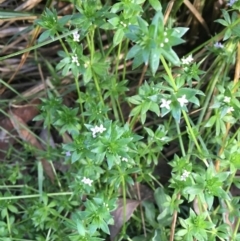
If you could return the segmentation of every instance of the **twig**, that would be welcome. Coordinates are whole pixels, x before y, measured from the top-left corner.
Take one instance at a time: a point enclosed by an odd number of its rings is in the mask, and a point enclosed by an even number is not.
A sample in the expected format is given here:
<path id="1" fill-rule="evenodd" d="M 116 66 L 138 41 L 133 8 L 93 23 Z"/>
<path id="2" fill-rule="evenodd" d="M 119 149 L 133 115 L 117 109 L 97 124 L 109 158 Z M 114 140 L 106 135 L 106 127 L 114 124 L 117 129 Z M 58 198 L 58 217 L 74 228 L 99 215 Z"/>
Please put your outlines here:
<path id="1" fill-rule="evenodd" d="M 177 210 L 175 210 L 173 214 L 173 217 L 171 227 L 170 237 L 169 241 L 174 241 L 174 237 L 176 224 L 177 216 Z M 177 198 L 177 200 L 179 200 L 181 196 L 180 193 L 178 193 Z"/>

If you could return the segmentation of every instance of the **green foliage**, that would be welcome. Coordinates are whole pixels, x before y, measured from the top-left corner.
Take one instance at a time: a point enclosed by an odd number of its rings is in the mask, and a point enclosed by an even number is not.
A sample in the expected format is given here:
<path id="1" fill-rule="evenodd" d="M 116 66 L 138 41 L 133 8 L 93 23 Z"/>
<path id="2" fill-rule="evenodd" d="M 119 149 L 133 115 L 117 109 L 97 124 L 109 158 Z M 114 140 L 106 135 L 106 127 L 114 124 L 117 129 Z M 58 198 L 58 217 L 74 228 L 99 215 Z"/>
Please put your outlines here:
<path id="1" fill-rule="evenodd" d="M 70 14 L 59 18 L 56 10 L 47 8 L 35 24 L 44 30 L 38 38 L 39 42 L 59 40 L 62 49 L 58 53 L 59 59 L 54 64 L 56 77 L 72 82 L 61 92 L 52 80 L 53 85 L 41 99 L 40 112 L 33 120 L 47 131 L 47 138 L 38 145 L 39 151 L 34 144 L 42 138 L 38 131 L 34 134 L 22 125 L 17 130 L 25 141 L 18 153 L 13 147 L 6 155 L 6 163 L 0 163 L 1 190 L 0 195 L 0 240 L 58 240 L 71 241 L 88 240 L 92 241 L 109 240 L 109 235 L 118 240 L 164 240 L 211 240 L 239 240 L 239 230 L 239 197 L 233 197 L 230 191 L 233 184 L 239 188 L 240 180 L 236 174 L 240 166 L 240 154 L 239 150 L 240 136 L 238 121 L 240 116 L 239 87 L 235 77 L 234 81 L 231 67 L 237 61 L 233 55 L 238 47 L 239 34 L 238 1 L 229 2 L 230 10 L 222 10 L 222 18 L 216 21 L 225 27 L 223 37 L 224 43 L 216 42 L 204 49 L 206 55 L 196 54 L 197 48 L 183 58 L 176 47 L 180 45 L 185 49 L 183 37 L 189 28 L 181 27 L 182 22 L 177 20 L 182 1 L 174 5 L 177 15 L 168 15 L 167 1 L 124 0 L 116 2 L 106 1 L 103 6 L 100 0 L 71 1 L 74 11 Z M 56 133 L 55 146 L 50 137 L 50 133 Z M 132 201 L 141 208 L 133 208 L 128 204 Z M 169 173 L 165 170 L 164 162 L 172 169 Z M 141 190 L 150 188 L 150 196 Z M 161 180 L 168 176 L 167 185 Z M 50 181 L 46 176 L 55 176 Z M 38 166 L 33 162 L 37 158 Z M 1 137 L 7 133 L 1 132 Z M 209 60 L 214 59 L 213 64 Z"/>
<path id="2" fill-rule="evenodd" d="M 180 65 L 180 61 L 177 55 L 172 48 L 172 47 L 180 44 L 184 42 L 181 38 L 187 30 L 186 28 L 176 28 L 168 29 L 164 27 L 163 15 L 161 11 L 157 11 L 151 23 L 148 28 L 148 23 L 140 17 L 137 18 L 138 25 L 129 25 L 129 32 L 126 33 L 126 37 L 128 38 L 136 44 L 130 49 L 127 55 L 127 59 L 134 58 L 133 63 L 133 68 L 136 68 L 143 63 L 146 65 L 150 64 L 151 70 L 154 76 L 159 66 L 160 55 L 162 55 L 171 63 L 175 65 Z"/>

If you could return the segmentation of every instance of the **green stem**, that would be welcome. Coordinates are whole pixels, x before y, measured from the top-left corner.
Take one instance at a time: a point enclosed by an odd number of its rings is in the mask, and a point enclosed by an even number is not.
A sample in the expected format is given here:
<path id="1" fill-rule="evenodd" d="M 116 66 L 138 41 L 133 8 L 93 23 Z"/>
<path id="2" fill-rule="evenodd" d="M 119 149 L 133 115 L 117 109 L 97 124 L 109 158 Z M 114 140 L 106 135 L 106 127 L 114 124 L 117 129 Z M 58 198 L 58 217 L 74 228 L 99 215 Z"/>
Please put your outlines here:
<path id="1" fill-rule="evenodd" d="M 68 56 L 69 54 L 69 53 L 63 41 L 62 42 L 62 38 L 59 38 L 59 40 L 65 52 L 65 54 L 66 52 Z M 60 36 L 57 32 L 57 36 L 60 37 Z"/>
<path id="2" fill-rule="evenodd" d="M 8 230 L 10 237 L 11 238 L 12 238 L 11 231 L 11 226 L 9 216 L 8 211 L 7 209 L 6 214 L 7 224 Z"/>
<path id="3" fill-rule="evenodd" d="M 125 226 L 126 220 L 126 185 L 125 181 L 124 176 L 119 166 L 117 164 L 117 168 L 119 172 L 119 174 L 121 178 L 122 186 L 123 202 L 123 227 L 122 232 L 125 233 L 126 233 L 126 224 Z"/>
<path id="4" fill-rule="evenodd" d="M 132 129 L 133 129 L 134 126 L 136 121 L 138 120 L 139 116 L 139 114 L 138 114 L 134 115 L 134 116 L 131 121 L 129 125 L 131 130 Z"/>
<path id="5" fill-rule="evenodd" d="M 122 75 L 122 80 L 125 80 L 126 72 L 126 65 L 127 61 L 125 57 L 124 60 L 124 67 Z M 127 40 L 126 39 L 124 48 L 125 52 L 124 50 L 125 54 L 128 50 L 128 47 L 129 41 Z"/>
<path id="6" fill-rule="evenodd" d="M 163 56 L 161 54 L 160 58 L 162 63 L 164 67 L 166 72 L 167 72 L 170 82 L 175 92 L 179 91 L 178 90 L 177 86 L 173 77 L 171 71 L 168 66 Z M 200 154 L 202 151 L 194 134 L 192 127 L 190 123 L 187 115 L 185 111 L 183 109 L 182 111 L 183 115 L 186 123 L 188 127 L 189 131 L 190 134 Z M 203 160 L 203 161 L 207 167 L 208 166 L 208 162 L 207 164 L 206 160 Z"/>
<path id="7" fill-rule="evenodd" d="M 119 116 L 116 103 L 114 96 L 111 94 L 111 102 L 114 114 L 115 119 L 118 120 L 119 120 Z"/>
<path id="8" fill-rule="evenodd" d="M 97 33 L 99 40 L 98 40 L 101 53 L 104 58 L 105 56 L 104 50 L 103 46 L 100 32 L 99 28 L 97 28 Z"/>
<path id="9" fill-rule="evenodd" d="M 76 77 L 74 78 L 77 91 L 78 95 L 78 100 L 80 108 L 81 113 L 82 123 L 83 125 L 85 123 L 84 116 L 83 114 L 82 116 L 83 110 L 83 108 L 81 98 L 80 88 L 78 80 L 78 78 Z"/>
<path id="10" fill-rule="evenodd" d="M 240 223 L 240 218 L 238 218 L 237 221 L 237 223 L 236 223 L 233 235 L 231 238 L 231 241 L 237 240 L 235 239 L 239 229 Z"/>
<path id="11" fill-rule="evenodd" d="M 182 151 L 182 155 L 185 156 L 186 156 L 186 154 L 185 149 L 183 144 L 181 132 L 179 126 L 179 122 L 178 124 L 176 120 L 176 125 L 178 136 L 179 141 L 181 150 Z"/>
<path id="12" fill-rule="evenodd" d="M 14 196 L 4 197 L 0 197 L 0 201 L 3 200 L 21 199 L 32 198 L 37 198 L 41 196 L 40 194 L 31 194 L 33 195 L 28 195 Z M 69 195 L 73 195 L 73 192 L 65 192 L 61 193 L 51 193 L 45 194 L 50 197 L 51 196 L 59 196 L 66 195 L 64 196 Z"/>
<path id="13" fill-rule="evenodd" d="M 179 91 L 178 90 L 177 85 L 176 86 L 175 81 L 172 75 L 171 71 L 168 66 L 163 56 L 161 55 L 160 54 L 160 58 L 166 72 L 167 72 L 169 79 L 171 82 L 171 84 L 175 92 Z"/>
<path id="14" fill-rule="evenodd" d="M 115 101 L 117 102 L 117 107 L 118 107 L 121 119 L 121 120 L 124 124 L 124 119 L 121 107 L 119 101 L 120 100 Z"/>
<path id="15" fill-rule="evenodd" d="M 118 51 L 116 59 L 115 75 L 116 79 L 118 78 L 118 68 L 120 60 L 120 56 L 122 47 L 122 42 L 120 42 L 118 47 Z"/>
<path id="16" fill-rule="evenodd" d="M 90 66 L 92 66 L 94 59 L 95 48 L 94 45 L 94 30 L 93 28 L 91 32 L 90 30 L 90 32 L 86 37 L 90 53 Z M 101 89 L 99 85 L 98 80 L 94 72 L 92 70 L 92 74 L 96 89 L 98 93 L 99 98 L 103 105 L 104 105 L 104 101 L 101 93 Z M 89 36 L 90 33 L 90 38 Z"/>
<path id="17" fill-rule="evenodd" d="M 191 126 L 189 121 L 188 118 L 188 117 L 185 111 L 183 109 L 182 111 L 183 115 L 186 123 L 187 124 L 190 135 L 192 138 L 197 148 L 199 153 L 201 154 L 202 152 L 201 147 L 200 147 L 193 131 L 192 126 Z M 207 167 L 209 166 L 209 165 L 205 159 L 202 160 Z"/>

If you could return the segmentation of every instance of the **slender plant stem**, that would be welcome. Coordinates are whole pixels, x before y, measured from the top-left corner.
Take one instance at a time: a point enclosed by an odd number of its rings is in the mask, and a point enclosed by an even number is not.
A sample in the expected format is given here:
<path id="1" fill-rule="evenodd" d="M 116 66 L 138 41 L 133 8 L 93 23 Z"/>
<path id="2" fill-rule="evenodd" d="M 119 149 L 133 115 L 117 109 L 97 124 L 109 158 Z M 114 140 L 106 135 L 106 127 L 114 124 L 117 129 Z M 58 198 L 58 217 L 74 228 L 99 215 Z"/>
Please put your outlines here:
<path id="1" fill-rule="evenodd" d="M 182 151 L 182 155 L 185 156 L 186 156 L 186 154 L 185 149 L 183 144 L 181 132 L 179 126 L 179 122 L 178 124 L 176 120 L 175 124 L 176 122 L 176 125 L 178 136 L 179 141 L 181 150 Z"/>
<path id="2" fill-rule="evenodd" d="M 79 82 L 77 77 L 74 78 L 77 91 L 78 96 L 78 100 L 80 108 L 81 114 L 82 125 L 85 123 L 84 116 L 82 113 L 83 113 L 83 107 L 81 99 L 81 94 L 80 89 Z"/>
<path id="3" fill-rule="evenodd" d="M 26 195 L 14 196 L 4 197 L 0 197 L 0 201 L 3 200 L 21 199 L 33 198 L 37 198 L 40 197 L 40 194 L 34 194 L 30 195 Z M 61 193 L 51 193 L 45 194 L 48 196 L 56 196 L 73 195 L 73 192 L 63 192 Z"/>

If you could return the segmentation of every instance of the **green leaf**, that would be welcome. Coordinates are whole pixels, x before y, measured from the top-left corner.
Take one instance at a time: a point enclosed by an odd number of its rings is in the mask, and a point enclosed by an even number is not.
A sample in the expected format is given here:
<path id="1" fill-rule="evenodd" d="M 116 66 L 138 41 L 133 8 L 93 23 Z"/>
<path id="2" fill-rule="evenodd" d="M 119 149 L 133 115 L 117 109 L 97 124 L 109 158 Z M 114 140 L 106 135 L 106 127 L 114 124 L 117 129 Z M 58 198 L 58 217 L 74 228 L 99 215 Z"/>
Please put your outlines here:
<path id="1" fill-rule="evenodd" d="M 122 41 L 125 34 L 123 30 L 123 29 L 120 28 L 115 32 L 113 40 L 113 45 L 114 47 L 120 43 Z"/>
<path id="2" fill-rule="evenodd" d="M 224 9 L 222 9 L 223 16 L 225 20 L 226 20 L 228 24 L 231 24 L 231 19 L 229 14 L 228 11 L 227 11 Z"/>
<path id="3" fill-rule="evenodd" d="M 130 115 L 130 116 L 134 116 L 139 115 L 139 114 L 141 111 L 141 106 L 140 105 L 135 107 L 131 110 Z"/>
<path id="4" fill-rule="evenodd" d="M 212 127 L 216 121 L 217 117 L 216 116 L 212 116 L 207 122 L 204 126 L 205 127 Z"/>
<path id="5" fill-rule="evenodd" d="M 149 110 L 153 111 L 157 116 L 160 116 L 160 108 L 158 104 L 153 102 L 152 102 L 149 108 Z"/>
<path id="6" fill-rule="evenodd" d="M 142 64 L 144 63 L 143 56 L 142 55 L 142 51 L 140 51 L 134 58 L 132 66 L 133 70 L 134 69 L 138 67 Z"/>
<path id="7" fill-rule="evenodd" d="M 214 22 L 217 22 L 223 25 L 224 26 L 228 26 L 229 25 L 226 21 L 222 19 L 219 19 Z"/>
<path id="8" fill-rule="evenodd" d="M 183 191 L 184 193 L 192 195 L 197 195 L 203 191 L 203 186 L 198 184 L 195 185 L 194 185 L 184 188 Z"/>
<path id="9" fill-rule="evenodd" d="M 173 36 L 179 38 L 183 36 L 189 29 L 190 28 L 181 27 L 178 27 L 174 28 L 172 33 L 171 36 Z"/>
<path id="10" fill-rule="evenodd" d="M 159 0 L 149 0 L 150 5 L 152 6 L 155 11 L 162 11 L 162 7 Z"/>
<path id="11" fill-rule="evenodd" d="M 150 56 L 150 66 L 153 76 L 154 76 L 157 70 L 158 70 L 160 58 L 161 50 L 158 48 L 154 48 L 156 49 L 151 49 Z"/>
<path id="12" fill-rule="evenodd" d="M 163 205 L 165 204 L 167 200 L 167 196 L 164 191 L 164 188 L 160 187 L 156 189 L 154 193 L 154 195 L 158 208 L 160 213 L 162 213 L 164 209 L 165 209 L 167 208 Z"/>
<path id="13" fill-rule="evenodd" d="M 171 107 L 171 112 L 174 118 L 177 122 L 178 123 L 180 123 L 181 114 L 181 110 L 178 105 L 174 104 L 171 105 L 172 109 Z"/>
<path id="14" fill-rule="evenodd" d="M 232 34 L 232 31 L 229 27 L 224 34 L 224 36 L 223 41 L 224 41 L 230 38 Z"/>
<path id="15" fill-rule="evenodd" d="M 150 137 L 154 137 L 154 131 L 153 133 L 152 129 L 145 127 L 144 128 L 144 129 L 148 134 Z"/>
<path id="16" fill-rule="evenodd" d="M 101 230 L 105 233 L 108 234 L 110 234 L 110 232 L 108 226 L 105 221 L 102 220 L 100 226 Z"/>
<path id="17" fill-rule="evenodd" d="M 81 154 L 76 151 L 74 152 L 73 153 L 71 158 L 71 162 L 73 163 L 80 160 L 81 156 Z"/>
<path id="18" fill-rule="evenodd" d="M 148 113 L 146 112 L 150 109 L 151 103 L 152 102 L 150 102 L 146 101 L 148 102 L 143 102 L 141 106 L 142 106 L 141 114 L 143 114 Z"/>
<path id="19" fill-rule="evenodd" d="M 141 123 L 144 124 L 146 120 L 146 113 L 141 113 Z"/>
<path id="20" fill-rule="evenodd" d="M 88 84 L 89 82 L 92 78 L 92 71 L 90 67 L 89 65 L 85 72 L 83 76 L 84 83 L 86 86 L 87 82 Z"/>
<path id="21" fill-rule="evenodd" d="M 156 221 L 155 218 L 156 214 L 156 210 L 154 204 L 151 202 L 147 201 L 143 201 L 143 203 L 142 204 L 145 209 L 145 212 L 146 218 L 152 226 L 156 225 Z"/>
<path id="22" fill-rule="evenodd" d="M 38 43 L 40 43 L 49 38 L 51 34 L 51 31 L 49 30 L 44 31 L 41 35 L 40 35 L 38 39 Z"/>
<path id="23" fill-rule="evenodd" d="M 82 236 L 85 236 L 85 229 L 82 223 L 82 221 L 78 220 L 77 223 L 77 229 L 78 233 Z"/>
<path id="24" fill-rule="evenodd" d="M 126 59 L 127 60 L 132 58 L 136 56 L 139 52 L 140 50 L 141 52 L 141 47 L 138 45 L 134 45 L 129 51 L 127 54 Z"/>
<path id="25" fill-rule="evenodd" d="M 142 32 L 147 35 L 148 33 L 148 23 L 140 17 L 137 17 L 138 24 Z"/>
<path id="26" fill-rule="evenodd" d="M 207 204 L 208 210 L 211 210 L 212 208 L 213 203 L 214 199 L 214 196 L 213 195 L 206 192 L 204 196 L 205 196 L 205 199 Z"/>
<path id="27" fill-rule="evenodd" d="M 8 209 L 13 213 L 18 213 L 18 209 L 16 207 L 12 205 L 8 205 Z"/>
<path id="28" fill-rule="evenodd" d="M 151 25 L 154 25 L 155 27 L 155 31 L 160 28 L 162 30 L 164 29 L 163 20 L 163 15 L 161 11 L 157 11 L 153 18 L 152 23 L 151 21 Z"/>
<path id="29" fill-rule="evenodd" d="M 136 96 L 129 97 L 127 100 L 131 103 L 137 105 L 138 105 L 142 102 L 142 98 L 138 95 L 134 95 Z"/>
<path id="30" fill-rule="evenodd" d="M 108 22 L 114 26 L 115 27 L 117 27 L 120 21 L 120 18 L 118 17 L 114 17 L 110 19 L 108 19 Z"/>
<path id="31" fill-rule="evenodd" d="M 167 49 L 163 48 L 162 51 L 163 56 L 174 65 L 176 66 L 180 66 L 181 62 L 179 58 L 178 59 L 178 55 L 174 52 L 175 51 L 171 49 L 165 50 Z"/>

